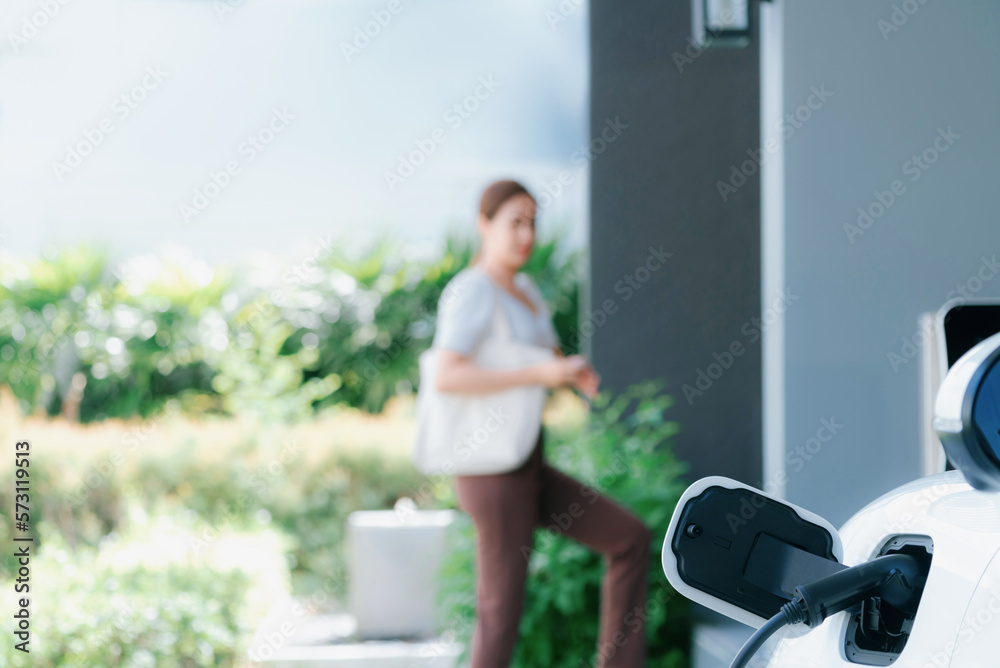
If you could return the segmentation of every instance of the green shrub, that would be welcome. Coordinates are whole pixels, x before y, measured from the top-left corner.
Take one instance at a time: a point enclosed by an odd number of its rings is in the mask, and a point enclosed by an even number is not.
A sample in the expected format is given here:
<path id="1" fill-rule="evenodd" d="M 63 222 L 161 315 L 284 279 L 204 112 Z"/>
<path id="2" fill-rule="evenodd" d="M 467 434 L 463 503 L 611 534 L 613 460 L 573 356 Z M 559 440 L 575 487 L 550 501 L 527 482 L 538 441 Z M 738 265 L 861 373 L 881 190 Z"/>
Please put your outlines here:
<path id="1" fill-rule="evenodd" d="M 280 538 L 272 532 L 224 535 L 205 545 L 195 540 L 197 527 L 181 527 L 179 519 L 163 516 L 134 526 L 118 540 L 115 533 L 98 548 L 68 549 L 58 532 L 43 523 L 40 532 L 42 546 L 33 551 L 30 562 L 30 654 L 16 649 L 10 631 L 0 650 L 1 663 L 6 666 L 41 668 L 151 668 L 161 666 L 229 668 L 246 665 L 246 650 L 270 607 L 287 596 L 287 576 Z M 0 608 L 5 619 L 12 619 L 17 604 L 13 596 L 4 596 Z M 0 582 L 5 591 L 13 591 L 13 582 L 5 576 Z"/>
<path id="2" fill-rule="evenodd" d="M 433 338 L 438 297 L 449 280 L 468 263 L 474 246 L 469 236 L 448 238 L 438 258 L 415 258 L 406 245 L 392 239 L 377 239 L 359 252 L 347 253 L 339 242 L 312 262 L 299 261 L 278 279 L 260 279 L 255 272 L 236 272 L 225 266 L 210 267 L 188 253 L 173 251 L 157 256 L 133 257 L 112 268 L 105 252 L 86 245 L 63 248 L 40 257 L 0 265 L 0 381 L 12 389 L 23 413 L 63 414 L 82 422 L 159 414 L 171 400 L 190 413 L 252 414 L 274 421 L 297 421 L 324 407 L 341 403 L 377 414 L 391 396 L 412 393 L 419 383 L 417 357 Z M 534 276 L 552 307 L 554 322 L 567 354 L 577 352 L 578 251 L 558 253 L 558 229 L 546 240 L 540 240 L 524 271 Z"/>
<path id="3" fill-rule="evenodd" d="M 138 510 L 152 517 L 166 513 L 195 518 L 206 531 L 252 531 L 266 525 L 288 537 L 287 556 L 296 593 L 313 591 L 318 582 L 334 577 L 333 596 L 343 596 L 345 518 L 353 511 L 391 508 L 400 496 L 414 496 L 425 480 L 397 447 L 390 454 L 384 444 L 344 446 L 344 429 L 363 431 L 365 426 L 350 423 L 352 418 L 326 414 L 315 423 L 258 432 L 230 420 L 190 421 L 181 416 L 130 426 L 108 421 L 84 429 L 58 420 L 41 427 L 33 421 L 22 424 L 0 424 L 0 438 L 33 433 L 31 464 L 31 524 L 49 522 L 70 547 L 96 547 L 105 536 L 125 530 L 129 511 Z M 13 533 L 14 487 L 0 488 L 0 539 L 9 543 Z M 14 458 L 0 462 L 0 475 L 12 481 Z M 0 567 L 10 570 L 16 562 L 10 550 L 0 554 Z"/>
<path id="4" fill-rule="evenodd" d="M 681 477 L 686 467 L 675 459 L 667 442 L 677 429 L 676 423 L 665 421 L 663 413 L 671 404 L 671 397 L 660 394 L 663 382 L 649 381 L 632 386 L 612 401 L 606 392 L 595 398 L 591 414 L 583 427 L 558 430 L 546 429 L 546 459 L 557 468 L 589 484 L 633 511 L 653 532 L 649 569 L 645 627 L 651 668 L 681 668 L 688 664 L 688 638 L 687 603 L 668 584 L 660 566 L 662 545 L 675 505 L 686 486 Z M 595 665 L 601 580 L 604 568 L 601 556 L 569 538 L 544 530 L 536 532 L 530 563 L 518 644 L 512 666 L 519 668 L 576 668 Z M 443 569 L 439 601 L 439 626 L 443 632 L 452 632 L 465 643 L 467 656 L 475 619 L 475 530 L 470 518 L 463 513 Z M 634 400 L 634 410 L 625 415 Z"/>

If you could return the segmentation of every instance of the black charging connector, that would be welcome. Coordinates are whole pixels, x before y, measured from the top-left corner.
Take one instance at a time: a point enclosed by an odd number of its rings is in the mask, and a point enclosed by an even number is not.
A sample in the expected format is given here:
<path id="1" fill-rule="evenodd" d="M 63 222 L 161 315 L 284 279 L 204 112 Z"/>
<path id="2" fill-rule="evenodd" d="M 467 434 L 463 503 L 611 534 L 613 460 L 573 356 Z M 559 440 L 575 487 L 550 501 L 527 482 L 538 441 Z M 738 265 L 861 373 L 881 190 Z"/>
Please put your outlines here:
<path id="1" fill-rule="evenodd" d="M 852 663 L 875 666 L 889 666 L 898 659 L 907 645 L 917 613 L 919 601 L 900 607 L 876 597 L 869 597 L 849 616 L 844 635 L 844 655 Z M 921 565 L 921 575 L 918 579 L 918 584 L 925 585 L 933 557 L 933 541 L 930 536 L 913 534 L 902 534 L 889 537 L 875 556 L 881 556 L 903 553 L 916 558 Z"/>
<path id="2" fill-rule="evenodd" d="M 920 565 L 916 559 L 903 553 L 878 558 L 860 565 L 837 572 L 796 588 L 793 603 L 799 600 L 805 616 L 803 620 L 809 627 L 815 627 L 829 616 L 854 606 L 870 596 L 876 596 L 898 608 L 905 608 L 919 599 L 920 593 L 917 583 L 920 573 Z"/>
<path id="3" fill-rule="evenodd" d="M 803 623 L 814 628 L 831 615 L 852 608 L 870 597 L 877 597 L 895 607 L 905 609 L 917 605 L 922 591 L 924 577 L 918 560 L 908 554 L 891 554 L 853 567 L 847 568 L 795 587 L 792 600 L 782 606 L 781 610 L 755 632 L 732 661 L 731 668 L 744 668 L 752 657 L 768 638 L 785 625 Z"/>

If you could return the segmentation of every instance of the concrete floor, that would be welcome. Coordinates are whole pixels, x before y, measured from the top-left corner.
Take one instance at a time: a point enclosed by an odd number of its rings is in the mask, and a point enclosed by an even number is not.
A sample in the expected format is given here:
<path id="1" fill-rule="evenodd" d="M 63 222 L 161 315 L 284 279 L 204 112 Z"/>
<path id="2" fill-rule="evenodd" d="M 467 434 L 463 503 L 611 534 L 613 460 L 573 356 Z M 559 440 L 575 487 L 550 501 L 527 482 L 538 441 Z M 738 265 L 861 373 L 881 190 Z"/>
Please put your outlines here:
<path id="1" fill-rule="evenodd" d="M 354 635 L 356 626 L 352 617 L 346 613 L 316 615 L 305 620 L 287 644 L 280 647 L 265 658 L 262 653 L 258 652 L 268 668 L 341 668 L 349 666 L 361 668 L 467 668 L 458 664 L 461 645 L 439 639 L 389 640 L 358 640 Z"/>
<path id="2" fill-rule="evenodd" d="M 264 664 L 270 668 L 341 668 L 349 666 L 361 668 L 468 668 L 468 661 L 460 665 L 458 659 L 461 652 L 461 645 L 437 639 L 405 640 L 370 640 L 360 641 L 353 637 L 355 626 L 353 618 L 347 613 L 317 615 L 308 619 L 296 633 L 294 639 L 265 659 Z M 700 606 L 693 606 L 692 660 L 691 668 L 728 668 L 732 659 L 749 636 L 753 629 Z M 763 659 L 753 665 L 764 665 Z"/>

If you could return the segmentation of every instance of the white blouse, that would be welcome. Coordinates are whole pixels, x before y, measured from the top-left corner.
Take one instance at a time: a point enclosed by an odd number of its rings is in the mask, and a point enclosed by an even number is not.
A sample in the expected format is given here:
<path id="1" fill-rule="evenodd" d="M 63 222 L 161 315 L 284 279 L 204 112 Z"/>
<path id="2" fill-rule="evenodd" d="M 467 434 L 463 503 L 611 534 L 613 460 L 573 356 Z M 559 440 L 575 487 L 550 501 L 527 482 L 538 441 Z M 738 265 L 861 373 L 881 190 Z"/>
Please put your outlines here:
<path id="1" fill-rule="evenodd" d="M 499 300 L 510 325 L 514 339 L 539 346 L 554 347 L 558 345 L 558 339 L 547 304 L 533 280 L 523 272 L 518 272 L 513 279 L 515 284 L 536 306 L 535 314 L 523 303 L 495 282 L 492 277 L 476 264 L 459 271 L 446 286 L 438 303 L 437 324 L 432 346 L 469 355 L 488 334 L 492 324 L 496 300 Z"/>

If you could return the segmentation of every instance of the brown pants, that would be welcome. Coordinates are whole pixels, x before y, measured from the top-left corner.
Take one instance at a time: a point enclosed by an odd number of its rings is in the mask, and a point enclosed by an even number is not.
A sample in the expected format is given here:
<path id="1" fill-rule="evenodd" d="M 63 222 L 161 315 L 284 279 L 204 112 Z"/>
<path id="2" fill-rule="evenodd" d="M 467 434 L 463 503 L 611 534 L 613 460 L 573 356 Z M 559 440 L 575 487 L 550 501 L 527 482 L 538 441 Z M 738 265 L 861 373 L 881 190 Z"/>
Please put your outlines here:
<path id="1" fill-rule="evenodd" d="M 459 508 L 471 515 L 477 530 L 477 623 L 472 641 L 472 668 L 508 667 L 517 640 L 529 556 L 533 546 L 534 528 L 543 527 L 571 538 L 602 554 L 607 568 L 602 585 L 599 634 L 596 665 L 600 668 L 640 668 L 645 666 L 647 651 L 644 626 L 651 532 L 632 512 L 586 485 L 550 466 L 543 458 L 543 436 L 541 432 L 530 458 L 519 468 L 508 473 L 454 477 Z"/>

